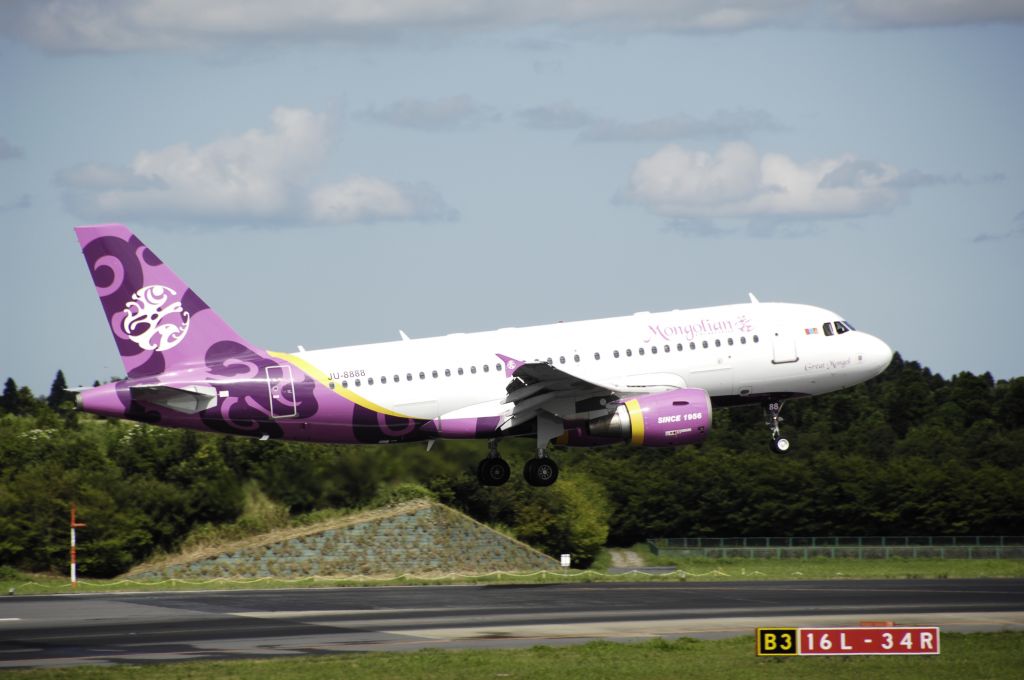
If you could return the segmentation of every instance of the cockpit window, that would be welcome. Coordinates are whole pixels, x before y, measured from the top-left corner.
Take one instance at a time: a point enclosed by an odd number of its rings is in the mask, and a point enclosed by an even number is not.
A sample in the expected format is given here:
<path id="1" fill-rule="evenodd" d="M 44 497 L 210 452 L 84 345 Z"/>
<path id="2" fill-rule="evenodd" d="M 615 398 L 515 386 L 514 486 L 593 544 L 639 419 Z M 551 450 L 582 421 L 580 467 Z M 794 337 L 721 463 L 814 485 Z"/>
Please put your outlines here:
<path id="1" fill-rule="evenodd" d="M 836 334 L 842 334 L 850 330 L 845 323 L 846 322 L 836 320 L 834 323 L 836 330 Z"/>
<path id="2" fill-rule="evenodd" d="M 824 334 L 827 336 L 833 336 L 833 328 L 831 322 L 826 322 L 823 326 Z"/>

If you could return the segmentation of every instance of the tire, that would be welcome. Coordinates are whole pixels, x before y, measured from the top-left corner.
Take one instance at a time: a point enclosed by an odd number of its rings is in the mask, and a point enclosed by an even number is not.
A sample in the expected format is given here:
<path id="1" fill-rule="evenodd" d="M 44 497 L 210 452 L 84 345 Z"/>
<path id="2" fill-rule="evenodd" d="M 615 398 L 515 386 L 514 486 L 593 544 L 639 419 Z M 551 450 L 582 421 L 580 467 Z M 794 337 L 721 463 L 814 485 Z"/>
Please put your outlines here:
<path id="1" fill-rule="evenodd" d="M 546 487 L 552 484 L 557 480 L 559 472 L 557 464 L 551 458 L 531 458 L 524 466 L 523 474 L 526 481 L 531 485 L 537 487 Z"/>
<path id="2" fill-rule="evenodd" d="M 772 452 L 783 454 L 789 451 L 791 445 L 788 439 L 781 437 L 772 440 L 771 447 Z"/>
<path id="3" fill-rule="evenodd" d="M 500 486 L 506 483 L 510 477 L 511 472 L 509 464 L 503 459 L 499 458 L 485 458 L 479 463 L 477 471 L 478 481 L 485 486 Z"/>

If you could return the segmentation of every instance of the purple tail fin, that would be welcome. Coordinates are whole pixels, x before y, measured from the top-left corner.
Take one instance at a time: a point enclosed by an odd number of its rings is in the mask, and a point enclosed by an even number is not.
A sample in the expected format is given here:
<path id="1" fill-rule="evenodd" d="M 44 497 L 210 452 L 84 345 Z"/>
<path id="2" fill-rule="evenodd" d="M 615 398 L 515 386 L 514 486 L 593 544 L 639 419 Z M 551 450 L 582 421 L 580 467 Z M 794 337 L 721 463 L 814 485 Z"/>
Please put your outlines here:
<path id="1" fill-rule="evenodd" d="M 207 351 L 221 340 L 252 348 L 125 226 L 117 224 L 76 227 L 76 232 L 120 354 L 129 378 L 139 378 L 204 364 Z"/>

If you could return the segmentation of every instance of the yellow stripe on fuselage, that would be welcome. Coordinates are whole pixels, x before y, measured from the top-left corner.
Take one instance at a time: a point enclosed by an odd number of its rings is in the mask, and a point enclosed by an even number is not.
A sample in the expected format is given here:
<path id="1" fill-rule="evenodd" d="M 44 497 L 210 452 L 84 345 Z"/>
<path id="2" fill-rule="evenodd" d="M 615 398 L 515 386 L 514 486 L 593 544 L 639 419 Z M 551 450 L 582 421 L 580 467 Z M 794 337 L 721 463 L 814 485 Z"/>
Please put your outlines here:
<path id="1" fill-rule="evenodd" d="M 630 399 L 625 404 L 630 419 L 631 431 L 631 443 L 634 445 L 642 445 L 644 438 L 644 422 L 643 413 L 637 399 Z"/>
<path id="2" fill-rule="evenodd" d="M 271 356 L 289 362 L 325 386 L 346 399 L 375 412 L 405 419 L 415 419 L 410 416 L 396 412 L 369 401 L 348 389 L 340 386 L 340 384 L 330 379 L 328 375 L 309 362 L 290 354 L 268 350 L 267 353 Z"/>

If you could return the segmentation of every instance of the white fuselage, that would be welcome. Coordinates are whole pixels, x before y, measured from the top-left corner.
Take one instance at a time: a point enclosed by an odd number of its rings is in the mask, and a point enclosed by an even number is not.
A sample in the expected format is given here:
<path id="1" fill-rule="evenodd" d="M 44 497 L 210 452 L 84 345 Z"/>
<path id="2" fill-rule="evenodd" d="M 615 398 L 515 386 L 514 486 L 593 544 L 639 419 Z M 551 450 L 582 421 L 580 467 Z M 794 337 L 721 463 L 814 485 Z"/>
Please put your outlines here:
<path id="1" fill-rule="evenodd" d="M 893 352 L 882 340 L 863 332 L 847 329 L 841 316 L 820 307 L 782 303 L 747 303 L 658 313 L 642 312 L 629 316 L 381 343 L 302 352 L 293 355 L 327 375 L 337 389 L 369 405 L 416 419 L 496 416 L 508 410 L 503 403 L 509 379 L 504 357 L 521 362 L 547 362 L 559 370 L 592 383 L 651 392 L 687 387 L 703 388 L 719 404 L 755 402 L 772 395 L 789 396 L 821 394 L 863 382 L 886 369 Z"/>

